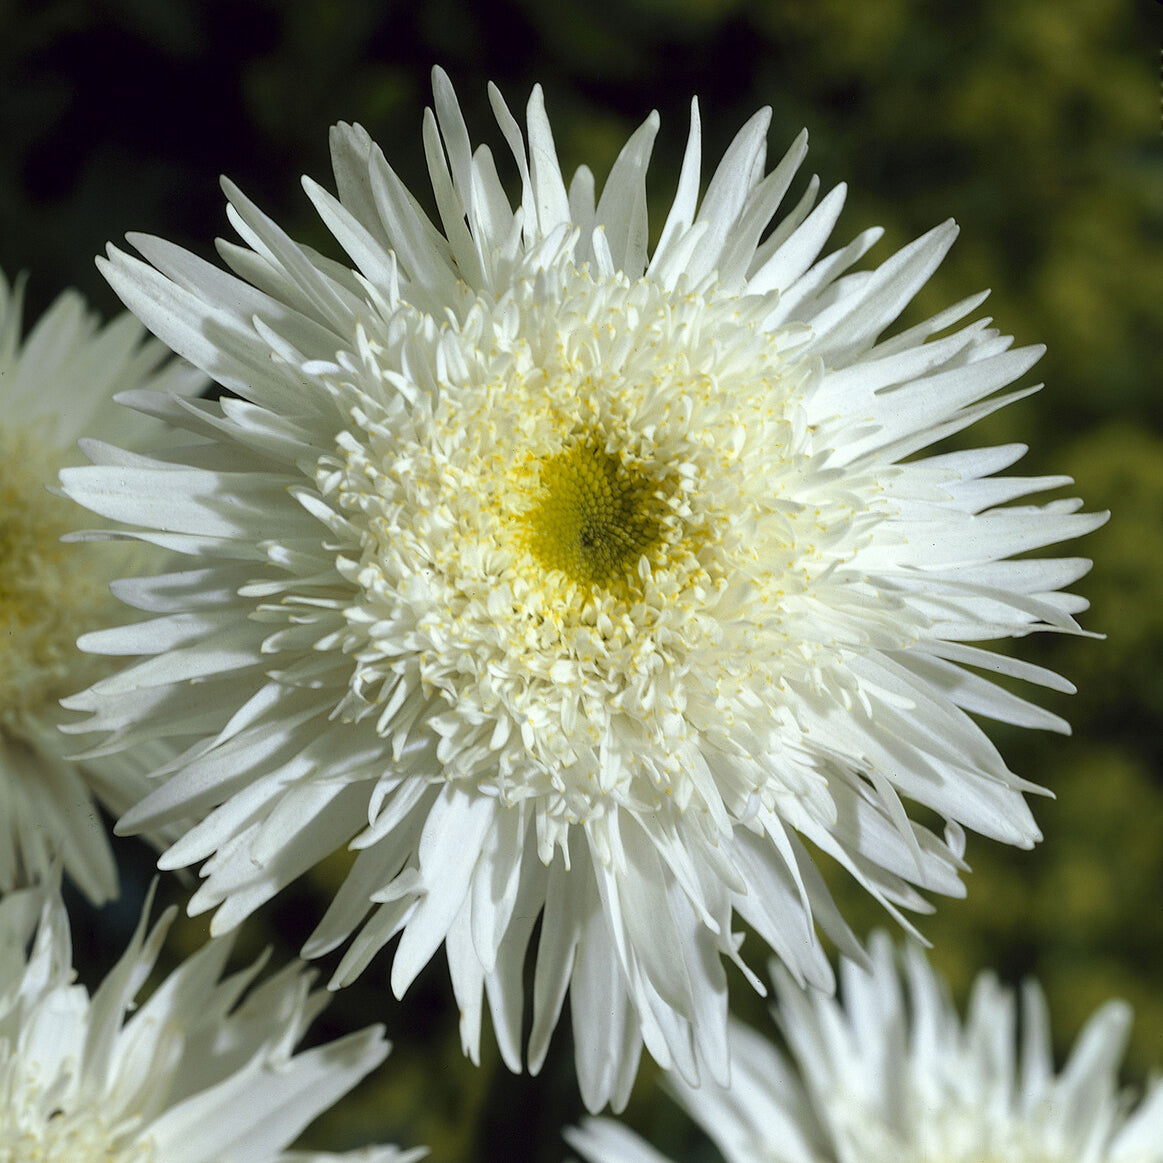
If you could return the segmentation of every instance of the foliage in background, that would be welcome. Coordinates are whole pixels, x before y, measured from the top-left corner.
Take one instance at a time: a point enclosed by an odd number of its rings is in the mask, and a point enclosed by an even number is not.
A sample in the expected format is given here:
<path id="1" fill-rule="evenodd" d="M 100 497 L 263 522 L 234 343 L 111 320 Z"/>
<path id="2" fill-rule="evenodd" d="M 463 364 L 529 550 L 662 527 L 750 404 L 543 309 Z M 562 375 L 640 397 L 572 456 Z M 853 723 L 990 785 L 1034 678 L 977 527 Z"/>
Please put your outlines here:
<path id="1" fill-rule="evenodd" d="M 426 0 L 425 4 L 336 0 L 0 0 L 0 269 L 30 269 L 30 318 L 65 286 L 77 286 L 109 315 L 118 305 L 93 268 L 92 255 L 128 230 L 155 231 L 208 256 L 211 237 L 227 231 L 216 176 L 225 172 L 296 236 L 326 245 L 297 181 L 301 172 L 327 179 L 327 126 L 338 118 L 363 121 L 411 189 L 427 188 L 418 127 L 434 62 L 453 76 L 475 137 L 500 146 L 485 100 L 485 82 L 495 80 L 515 107 L 542 81 L 567 169 L 585 159 L 599 174 L 651 107 L 664 117 L 651 182 L 660 207 L 668 203 L 685 139 L 691 94 L 700 95 L 707 158 L 713 158 L 758 105 L 774 106 L 770 150 L 777 156 L 803 124 L 811 130 L 810 168 L 852 190 L 836 243 L 875 222 L 888 228 L 881 255 L 952 214 L 963 226 L 961 241 L 912 309 L 914 318 L 989 285 L 991 314 L 1021 343 L 1046 342 L 1046 391 L 978 426 L 971 439 L 1030 443 L 1028 471 L 1070 471 L 1090 508 L 1112 508 L 1112 522 L 1079 549 L 1097 563 L 1081 587 L 1094 604 L 1086 623 L 1108 641 L 1038 640 L 1019 650 L 1075 679 L 1081 692 L 1053 706 L 1075 724 L 1073 740 L 994 731 L 1011 766 L 1058 796 L 1034 805 L 1047 840 L 1031 854 L 971 841 L 967 901 L 946 902 L 919 923 L 958 991 L 987 963 L 1012 980 L 1032 971 L 1045 983 L 1061 1046 L 1102 998 L 1117 993 L 1136 1006 L 1129 1077 L 1163 1066 L 1163 737 L 1163 396 L 1163 176 L 1152 9 L 1111 0 L 985 0 L 949 6 L 899 0 L 864 6 L 837 0 Z M 462 1059 L 442 969 L 428 971 L 398 1007 L 376 966 L 326 1012 L 319 1039 L 385 1019 L 398 1046 L 389 1063 L 311 1136 L 338 1149 L 378 1137 L 432 1145 L 434 1159 L 563 1158 L 559 1127 L 581 1112 L 562 1030 L 541 1080 L 510 1076 L 490 1048 L 479 1071 Z M 126 901 L 98 918 L 73 901 L 80 959 L 88 951 L 95 981 L 124 941 L 150 874 L 150 853 L 125 845 Z M 260 930 L 244 929 L 240 958 L 271 941 L 279 958 L 293 955 L 321 907 L 308 883 L 271 903 Z M 644 1072 L 628 1118 L 672 1156 L 714 1157 Z M 867 929 L 885 920 L 850 893 L 842 903 Z M 736 1001 L 757 1022 L 764 1007 L 739 980 Z M 183 926 L 179 942 L 192 949 L 206 932 L 203 918 Z M 170 877 L 163 895 L 180 900 L 186 889 Z"/>

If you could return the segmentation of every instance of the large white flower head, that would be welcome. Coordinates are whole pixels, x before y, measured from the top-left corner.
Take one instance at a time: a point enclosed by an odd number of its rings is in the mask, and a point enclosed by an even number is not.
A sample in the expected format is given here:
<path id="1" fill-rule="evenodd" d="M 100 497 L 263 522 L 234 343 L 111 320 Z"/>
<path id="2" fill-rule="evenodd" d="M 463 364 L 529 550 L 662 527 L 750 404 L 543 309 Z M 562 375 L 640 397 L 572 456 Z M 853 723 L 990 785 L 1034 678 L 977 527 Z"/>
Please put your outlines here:
<path id="1" fill-rule="evenodd" d="M 93 651 L 148 656 L 68 702 L 124 747 L 162 724 L 189 748 L 120 824 L 126 830 L 203 817 L 162 859 L 164 868 L 206 861 L 193 909 L 218 907 L 213 926 L 225 930 L 340 844 L 357 851 L 349 876 L 305 950 L 311 956 L 340 944 L 364 921 L 335 978 L 346 984 L 398 933 L 391 980 L 398 996 L 444 942 L 467 1052 L 476 1057 L 484 993 L 508 1065 L 521 1067 L 522 963 L 540 915 L 528 1066 L 539 1069 L 569 986 L 580 1084 L 590 1107 L 626 1101 L 641 1047 L 694 1077 L 697 1051 L 719 1078 L 727 1070 L 725 956 L 739 958 L 733 914 L 742 915 L 802 981 L 831 985 L 812 918 L 852 948 L 803 839 L 832 855 L 890 908 L 924 906 L 916 887 L 959 893 L 963 826 L 1024 846 L 1038 838 L 1016 778 L 966 711 L 1036 726 L 1064 725 L 976 674 L 979 669 L 1066 688 L 1056 676 L 970 644 L 1045 629 L 1073 631 L 1082 600 L 1059 591 L 1086 571 L 1081 559 L 1005 559 L 1098 525 L 1072 501 L 1008 508 L 1008 500 L 1064 481 L 994 477 L 1022 453 L 1018 446 L 915 460 L 915 452 L 1031 389 L 996 394 L 1038 358 L 977 321 L 939 338 L 981 302 L 975 297 L 892 339 L 879 338 L 940 261 L 956 231 L 946 223 L 869 272 L 849 273 L 879 232 L 819 258 L 844 196 L 836 189 L 814 208 L 815 181 L 789 216 L 763 237 L 805 151 L 804 138 L 765 176 L 765 112 L 743 127 L 701 197 L 697 107 L 673 206 L 650 253 L 644 180 L 658 119 L 652 115 L 621 150 L 599 199 L 585 167 L 565 186 L 539 88 L 528 103 L 526 139 L 495 89 L 490 100 L 520 175 L 520 206 L 511 207 L 487 147 L 473 150 L 449 80 L 437 71 L 423 135 L 442 230 L 430 223 L 363 129 L 340 124 L 331 138 L 338 197 L 305 179 L 306 191 L 355 270 L 295 243 L 228 182 L 229 216 L 247 245 L 219 244 L 233 276 L 157 238 L 133 238 L 149 265 L 112 248 L 103 269 L 122 298 L 158 335 L 240 397 L 193 408 L 137 392 L 135 405 L 190 430 L 203 444 L 149 460 L 101 447 L 97 465 L 64 473 L 65 491 L 87 506 L 192 559 L 190 570 L 123 586 L 122 595 L 157 619 L 84 639 Z M 908 819 L 911 800 L 949 821 L 943 838 Z"/>
<path id="2" fill-rule="evenodd" d="M 189 395 L 207 385 L 204 375 L 171 359 L 166 348 L 153 339 L 143 343 L 144 327 L 128 313 L 103 328 L 76 291 L 63 293 L 22 339 L 23 281 L 12 287 L 0 272 L 0 893 L 48 874 L 57 857 L 82 890 L 97 903 L 116 894 L 116 869 L 93 796 L 118 815 L 149 789 L 143 773 L 159 760 L 156 748 L 135 755 L 94 755 L 79 763 L 65 757 L 79 748 L 58 729 L 67 718 L 57 700 L 112 670 L 109 663 L 76 649 L 78 635 L 124 620 L 124 608 L 109 592 L 114 578 L 143 569 L 141 545 L 78 546 L 61 540 L 92 521 L 73 503 L 49 491 L 63 465 L 82 463 L 78 435 L 119 436 L 136 444 L 158 439 L 160 424 L 108 406 L 118 389 L 143 388 Z"/>
<path id="3" fill-rule="evenodd" d="M 165 978 L 142 1005 L 134 1002 L 155 963 L 176 909 L 169 909 L 147 934 L 148 903 L 126 951 L 93 995 L 74 980 L 68 919 L 58 894 L 24 889 L 0 899 L 0 1159 L 8 1163 L 302 1163 L 348 1160 L 364 1163 L 412 1163 L 426 1152 L 377 1147 L 339 1155 L 284 1150 L 318 1114 L 348 1092 L 389 1054 L 381 1027 L 373 1027 L 297 1054 L 293 1049 L 328 998 L 325 992 L 310 990 L 311 975 L 294 963 L 250 989 L 262 962 L 223 978 L 232 940 L 228 937 L 212 940 Z"/>
<path id="4" fill-rule="evenodd" d="M 842 1001 L 803 991 L 777 967 L 780 1001 L 776 1015 L 790 1051 L 790 1058 L 748 1026 L 731 1023 L 732 1085 L 692 1087 L 676 1075 L 667 1080 L 675 1096 L 714 1140 L 728 1163 L 1160 1163 L 1163 1159 L 1163 1079 L 1155 1079 L 1138 1105 L 1118 1085 L 1118 1071 L 1131 1021 L 1129 1006 L 1112 1000 L 1093 1013 L 1060 1073 L 1055 1073 L 1045 996 L 1033 980 L 1022 985 L 1020 1024 L 1015 995 L 988 972 L 977 977 L 963 1023 L 941 982 L 915 943 L 906 948 L 902 975 L 887 936 L 874 937 L 871 965 L 841 964 Z M 665 1158 L 617 1122 L 593 1118 L 566 1136 L 589 1163 L 666 1163 Z"/>

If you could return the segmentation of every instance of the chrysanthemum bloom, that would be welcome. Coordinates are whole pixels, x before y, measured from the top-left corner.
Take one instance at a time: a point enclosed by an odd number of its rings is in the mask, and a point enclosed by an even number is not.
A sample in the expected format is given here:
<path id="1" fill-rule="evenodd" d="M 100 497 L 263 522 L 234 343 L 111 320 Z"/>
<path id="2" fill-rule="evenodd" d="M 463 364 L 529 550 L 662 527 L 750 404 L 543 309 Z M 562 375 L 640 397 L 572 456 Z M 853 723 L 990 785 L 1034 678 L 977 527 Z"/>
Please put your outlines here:
<path id="1" fill-rule="evenodd" d="M 142 442 L 162 432 L 158 423 L 108 405 L 117 390 L 142 387 L 188 395 L 205 386 L 204 375 L 180 364 L 155 339 L 143 343 L 144 328 L 128 314 L 102 328 L 75 291 L 61 295 L 22 342 L 22 282 L 12 288 L 0 272 L 0 893 L 47 874 L 58 856 L 79 887 L 97 903 L 116 894 L 116 869 L 93 795 L 117 816 L 149 789 L 143 774 L 159 755 L 156 745 L 136 755 L 111 754 L 73 764 L 65 756 L 79 747 L 60 733 L 59 726 L 67 718 L 57 700 L 112 670 L 110 664 L 75 648 L 79 634 L 124 621 L 124 608 L 109 592 L 112 579 L 142 570 L 143 548 L 138 544 L 80 546 L 61 542 L 61 537 L 92 522 L 73 502 L 49 492 L 62 465 L 84 462 L 76 441 L 83 432 Z"/>
<path id="2" fill-rule="evenodd" d="M 963 824 L 1014 845 L 1038 838 L 1018 780 L 966 712 L 1042 727 L 1062 722 L 990 683 L 978 670 L 1068 687 L 1054 675 L 970 644 L 1045 629 L 1073 631 L 1082 600 L 1062 592 L 1087 562 L 1006 558 L 1095 528 L 1074 501 L 1008 508 L 1006 501 L 1064 480 L 994 477 L 1022 454 L 1019 446 L 916 459 L 917 451 L 1032 389 L 997 395 L 1037 359 L 979 321 L 946 333 L 982 301 L 978 296 L 890 339 L 878 339 L 944 256 L 956 230 L 946 223 L 867 273 L 846 273 L 879 236 L 875 230 L 819 260 L 844 191 L 813 204 L 815 188 L 760 242 L 805 151 L 804 138 L 764 177 L 766 111 L 744 126 L 701 197 L 697 108 L 674 203 L 650 252 L 644 179 L 658 120 L 653 114 L 625 145 L 597 201 L 588 169 L 564 184 L 539 88 L 527 107 L 527 143 L 497 91 L 489 96 L 520 176 L 521 204 L 513 210 L 486 147 L 473 150 L 449 80 L 438 72 L 423 135 L 441 228 L 432 225 L 362 128 L 338 125 L 332 139 L 338 198 L 307 179 L 307 193 L 356 270 L 295 243 L 229 183 L 230 217 L 247 245 L 219 244 L 233 276 L 157 238 L 133 238 L 151 266 L 112 248 L 102 269 L 127 304 L 164 340 L 239 396 L 194 411 L 139 392 L 136 403 L 206 442 L 150 461 L 102 448 L 98 465 L 64 473 L 67 493 L 146 539 L 192 556 L 190 571 L 142 580 L 121 594 L 157 619 L 84 639 L 87 650 L 148 656 L 70 701 L 116 744 L 164 729 L 189 748 L 119 825 L 128 832 L 194 814 L 203 817 L 162 859 L 166 869 L 206 861 L 193 909 L 217 908 L 214 929 L 225 930 L 341 844 L 357 851 L 349 876 L 304 951 L 315 956 L 359 931 L 335 977 L 345 984 L 397 933 L 391 983 L 399 996 L 444 942 L 467 1052 L 476 1058 L 484 992 L 505 1058 L 521 1067 L 522 963 L 540 916 L 528 1066 L 539 1069 L 569 986 L 580 1084 L 590 1107 L 626 1101 L 641 1047 L 694 1077 L 696 1050 L 720 1079 L 727 1064 L 725 956 L 739 958 L 733 913 L 744 917 L 802 981 L 830 985 L 812 917 L 852 948 L 804 841 L 833 856 L 891 909 L 925 903 L 913 886 L 959 893 Z M 947 818 L 943 838 L 908 819 L 908 800 Z"/>
<path id="3" fill-rule="evenodd" d="M 808 995 L 777 968 L 780 1002 L 777 1016 L 790 1050 L 790 1059 L 752 1029 L 734 1021 L 731 1028 L 732 1086 L 691 1087 L 676 1075 L 667 1080 L 675 1096 L 712 1138 L 728 1163 L 1161 1163 L 1163 1159 L 1163 1079 L 1154 1079 L 1138 1106 L 1118 1086 L 1118 1074 L 1132 1015 L 1124 1003 L 1108 1002 L 1091 1017 L 1060 1074 L 1055 1073 L 1045 998 L 1035 982 L 1023 984 L 1019 1041 L 1016 997 L 989 972 L 976 980 L 964 1024 L 918 946 L 910 945 L 904 957 L 904 986 L 887 936 L 875 937 L 870 968 L 842 962 L 842 1004 L 818 993 Z M 624 1127 L 609 1120 L 593 1119 L 566 1134 L 570 1144 L 590 1163 L 666 1163 L 665 1158 Z"/>
<path id="4" fill-rule="evenodd" d="M 232 940 L 214 939 L 173 971 L 141 1006 L 134 1000 L 153 968 L 175 910 L 170 908 L 146 935 L 146 909 L 127 949 L 92 997 L 73 978 L 68 920 L 59 896 L 24 889 L 0 900 L 0 1158 L 9 1163 L 94 1163 L 257 1163 L 359 1160 L 363 1163 L 409 1163 L 425 1153 L 382 1147 L 341 1155 L 283 1151 L 313 1119 L 383 1061 L 390 1049 L 377 1026 L 297 1054 L 293 1048 L 328 999 L 325 991 L 310 991 L 310 974 L 294 963 L 243 995 L 261 968 L 261 962 L 222 979 Z"/>

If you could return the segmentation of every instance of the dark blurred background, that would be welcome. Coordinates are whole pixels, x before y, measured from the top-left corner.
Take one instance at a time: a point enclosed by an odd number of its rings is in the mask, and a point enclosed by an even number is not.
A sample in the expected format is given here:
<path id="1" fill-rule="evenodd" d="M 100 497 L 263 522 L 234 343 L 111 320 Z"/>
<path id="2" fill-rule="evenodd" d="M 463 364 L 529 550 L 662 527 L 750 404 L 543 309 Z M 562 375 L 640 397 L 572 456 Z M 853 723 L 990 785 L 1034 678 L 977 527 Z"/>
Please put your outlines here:
<path id="1" fill-rule="evenodd" d="M 836 242 L 875 222 L 888 228 L 875 259 L 950 215 L 964 228 L 957 246 L 908 315 L 914 320 L 984 286 L 994 289 L 987 310 L 1021 343 L 1046 342 L 1045 391 L 977 426 L 975 442 L 1029 441 L 1025 472 L 1070 471 L 1089 508 L 1114 510 L 1110 524 L 1079 547 L 1097 563 L 1080 588 L 1094 603 L 1086 624 L 1107 641 L 1044 638 L 1020 645 L 1022 655 L 1061 670 L 1080 685 L 1078 696 L 1048 700 L 1075 725 L 1072 740 L 1002 729 L 993 732 L 1014 769 L 1056 794 L 1034 805 L 1047 839 L 1034 853 L 1014 853 L 971 837 L 968 901 L 943 901 L 921 924 L 959 999 L 976 970 L 992 965 L 1009 981 L 1034 972 L 1046 985 L 1061 1049 L 1103 998 L 1122 995 L 1137 1009 L 1126 1074 L 1133 1083 L 1163 1064 L 1163 586 L 1163 402 L 1160 391 L 1163 285 L 1163 153 L 1160 148 L 1160 4 L 1094 0 L 976 0 L 955 4 L 823 0 L 511 0 L 480 3 L 337 0 L 0 0 L 0 269 L 30 271 L 29 318 L 66 286 L 78 286 L 105 315 L 119 307 L 93 266 L 93 255 L 131 229 L 161 234 L 210 258 L 214 236 L 228 232 L 217 177 L 225 172 L 292 234 L 335 253 L 297 182 L 303 172 L 328 181 L 327 127 L 337 119 L 362 121 L 424 204 L 431 207 L 419 132 L 433 63 L 450 71 L 474 136 L 504 155 L 484 94 L 493 79 L 518 111 L 535 81 L 542 82 L 565 170 L 586 162 L 601 179 L 628 134 L 653 107 L 663 114 L 650 191 L 656 226 L 665 212 L 685 142 L 690 96 L 699 94 L 708 166 L 758 105 L 774 106 L 770 148 L 776 158 L 804 124 L 812 135 L 808 171 L 852 188 Z M 560 1029 L 542 1079 L 514 1078 L 500 1065 L 489 1034 L 480 1070 L 462 1060 L 442 954 L 400 1006 L 390 998 L 384 958 L 321 1019 L 320 1037 L 385 1020 L 398 1049 L 372 1081 L 310 1132 L 310 1143 L 340 1149 L 381 1137 L 431 1144 L 435 1160 L 561 1159 L 560 1125 L 579 1116 L 567 1030 Z M 151 854 L 125 841 L 125 899 L 98 916 L 72 901 L 83 978 L 95 982 L 124 944 L 150 875 Z M 241 953 L 274 943 L 277 957 L 290 956 L 319 916 L 330 870 L 277 899 L 238 939 Z M 646 1068 L 627 1117 L 678 1158 L 711 1159 L 714 1152 L 660 1094 Z M 865 931 L 884 919 L 838 881 L 845 906 Z M 170 944 L 173 956 L 204 939 L 205 918 L 182 923 Z M 736 981 L 739 1012 L 763 1024 L 763 1005 Z M 162 895 L 180 901 L 186 889 L 170 877 Z"/>

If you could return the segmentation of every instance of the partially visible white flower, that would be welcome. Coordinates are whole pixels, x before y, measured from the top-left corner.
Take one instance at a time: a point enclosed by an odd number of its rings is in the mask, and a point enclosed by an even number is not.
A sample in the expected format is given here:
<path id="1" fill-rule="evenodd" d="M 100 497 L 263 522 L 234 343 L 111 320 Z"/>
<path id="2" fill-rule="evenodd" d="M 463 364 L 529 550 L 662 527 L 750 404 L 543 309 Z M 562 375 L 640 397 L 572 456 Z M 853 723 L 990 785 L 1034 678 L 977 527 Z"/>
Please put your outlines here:
<path id="1" fill-rule="evenodd" d="M 987 971 L 977 978 L 963 1023 L 919 946 L 910 943 L 904 955 L 904 987 L 889 938 L 875 935 L 868 969 L 845 960 L 841 972 L 842 1002 L 799 988 L 780 967 L 774 967 L 779 989 L 778 1019 L 790 1051 L 790 1059 L 755 1031 L 733 1020 L 731 1031 L 732 1074 L 730 1089 L 709 1082 L 693 1088 L 676 1075 L 667 1079 L 672 1092 L 718 1146 L 728 1163 L 1163 1163 L 1163 1079 L 1153 1079 L 1138 1105 L 1118 1086 L 1118 1072 L 1131 1020 L 1129 1006 L 1112 1000 L 1096 1011 L 1082 1031 L 1061 1073 L 1055 1073 L 1045 997 L 1032 980 L 1022 987 L 1020 1033 L 1015 995 Z M 663 1163 L 667 1161 L 621 1124 L 593 1118 L 566 1133 L 569 1143 L 590 1163 Z"/>
<path id="2" fill-rule="evenodd" d="M 213 939 L 176 969 L 138 1006 L 135 999 L 152 969 L 176 909 L 169 909 L 147 934 L 148 901 L 130 945 L 92 997 L 74 979 L 67 914 L 58 894 L 24 889 L 0 899 L 0 1160 L 8 1163 L 274 1163 L 302 1163 L 340 1159 L 370 1163 L 409 1163 L 426 1153 L 379 1146 L 338 1156 L 283 1151 L 312 1120 L 384 1060 L 390 1048 L 378 1025 L 297 1054 L 293 1049 L 327 1001 L 324 991 L 310 991 L 311 975 L 295 962 L 247 992 L 263 961 L 223 978 L 232 940 Z"/>
<path id="3" fill-rule="evenodd" d="M 490 99 L 520 176 L 520 206 L 511 205 L 488 148 L 473 148 L 450 81 L 438 71 L 423 134 L 440 226 L 430 221 L 363 129 L 340 124 L 331 138 L 338 197 L 308 179 L 306 190 L 352 267 L 297 244 L 228 182 L 229 217 L 246 245 L 219 244 L 230 274 L 161 239 L 134 237 L 148 264 L 112 248 L 103 269 L 122 299 L 165 341 L 237 395 L 194 410 L 142 392 L 131 401 L 204 442 L 146 459 L 103 447 L 97 464 L 63 472 L 67 494 L 143 539 L 190 555 L 189 570 L 138 579 L 121 593 L 154 619 L 83 638 L 86 650 L 138 658 L 69 701 L 112 748 L 162 730 L 187 749 L 118 825 L 124 832 L 198 818 L 161 860 L 164 868 L 203 864 L 192 910 L 217 909 L 212 930 L 225 931 L 339 846 L 356 850 L 349 875 L 304 951 L 312 957 L 354 937 L 334 981 L 346 985 L 395 937 L 391 984 L 399 997 L 443 945 L 468 1053 L 477 1058 L 486 999 L 506 1064 L 521 1069 L 526 951 L 538 931 L 527 1064 L 539 1070 L 569 990 L 579 1081 L 589 1107 L 626 1102 L 642 1048 L 693 1077 L 698 1059 L 726 1077 L 727 957 L 740 962 L 741 916 L 804 982 L 832 984 L 815 925 L 854 949 L 811 854 L 835 858 L 892 911 L 927 907 L 920 889 L 960 894 L 964 827 L 1026 847 L 1040 836 L 1015 776 L 971 715 L 1063 730 L 1063 721 L 991 682 L 998 675 L 1070 690 L 1057 675 L 974 644 L 1047 630 L 1074 632 L 1085 601 L 1066 591 L 1089 563 L 1029 553 L 1101 524 L 1074 500 L 1010 504 L 1066 479 L 999 476 L 1021 456 L 1021 445 L 920 457 L 919 452 L 1032 389 L 1002 392 L 1039 358 L 971 315 L 981 295 L 885 338 L 954 241 L 946 222 L 870 270 L 854 270 L 880 231 L 823 254 L 844 190 L 805 197 L 768 231 L 807 148 L 803 135 L 768 174 L 765 110 L 740 130 L 701 196 L 701 138 L 696 107 L 675 198 L 651 254 L 645 185 L 656 115 L 627 141 L 599 197 L 587 168 L 564 181 L 539 88 L 528 103 L 526 134 L 494 88 Z M 912 821 L 911 804 L 944 821 L 934 830 Z"/>
<path id="4" fill-rule="evenodd" d="M 78 636 L 124 619 L 124 607 L 109 593 L 113 579 L 145 569 L 143 546 L 131 543 L 78 546 L 60 538 L 93 523 L 74 503 L 50 492 L 62 467 L 84 461 L 76 442 L 83 433 L 139 445 L 159 437 L 158 423 L 110 405 L 115 392 L 144 387 L 188 396 L 207 385 L 206 376 L 176 361 L 156 339 L 143 342 L 144 327 L 128 313 L 103 328 L 76 292 L 62 293 L 22 342 L 22 281 L 11 287 L 0 272 L 0 892 L 47 875 L 57 857 L 80 888 L 96 903 L 116 895 L 116 870 L 94 797 L 117 816 L 146 791 L 144 773 L 170 753 L 149 741 L 137 754 L 96 754 L 79 763 L 65 757 L 79 748 L 58 729 L 67 718 L 57 700 L 109 672 L 109 664 L 75 648 Z"/>

